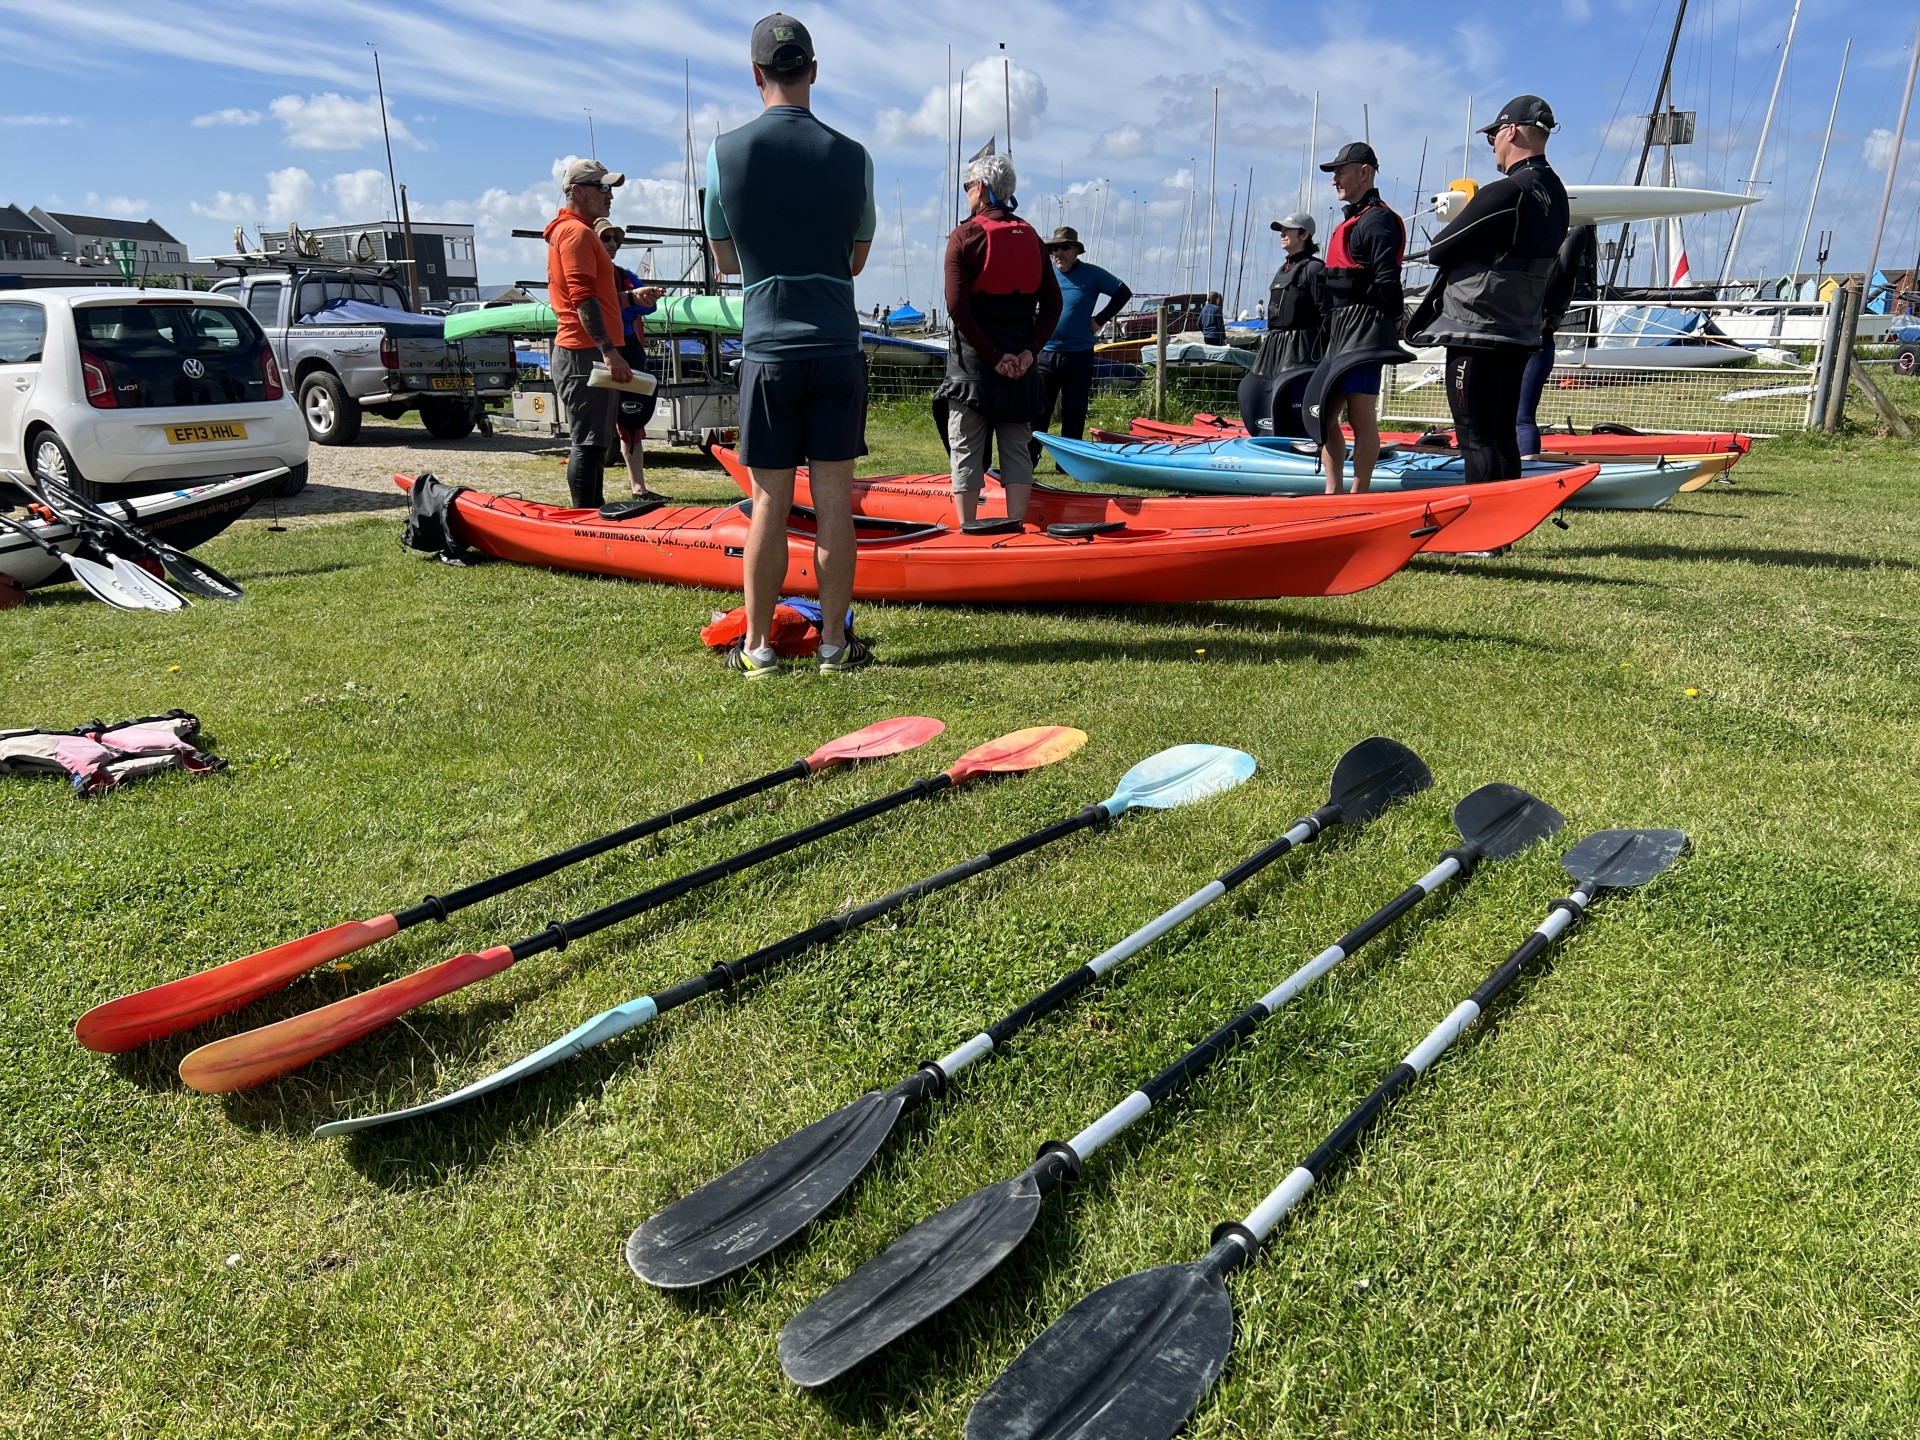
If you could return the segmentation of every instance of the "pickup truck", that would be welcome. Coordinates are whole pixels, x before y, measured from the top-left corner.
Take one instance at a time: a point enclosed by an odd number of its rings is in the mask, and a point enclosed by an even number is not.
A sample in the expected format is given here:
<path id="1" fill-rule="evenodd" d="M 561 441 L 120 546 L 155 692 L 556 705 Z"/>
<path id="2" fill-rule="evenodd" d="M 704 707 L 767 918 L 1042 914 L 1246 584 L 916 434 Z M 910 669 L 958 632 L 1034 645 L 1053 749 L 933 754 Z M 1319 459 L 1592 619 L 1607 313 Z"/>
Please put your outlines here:
<path id="1" fill-rule="evenodd" d="M 486 402 L 510 398 L 516 373 L 511 342 L 502 336 L 445 341 L 440 318 L 408 313 L 404 289 L 390 271 L 318 261 L 264 266 L 213 286 L 213 291 L 240 297 L 265 332 L 283 374 L 297 399 L 313 443 L 348 446 L 356 440 L 366 411 L 394 420 L 417 408 L 427 432 L 439 439 L 462 439 L 483 418 Z"/>

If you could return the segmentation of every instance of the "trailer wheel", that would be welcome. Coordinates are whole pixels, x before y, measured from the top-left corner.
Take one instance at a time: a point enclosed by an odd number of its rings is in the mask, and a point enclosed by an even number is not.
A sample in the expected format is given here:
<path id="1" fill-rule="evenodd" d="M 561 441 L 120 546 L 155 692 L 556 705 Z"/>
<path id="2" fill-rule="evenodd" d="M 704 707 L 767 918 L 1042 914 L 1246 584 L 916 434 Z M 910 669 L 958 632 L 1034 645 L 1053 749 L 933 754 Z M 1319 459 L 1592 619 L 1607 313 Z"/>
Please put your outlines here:
<path id="1" fill-rule="evenodd" d="M 1895 370 L 1902 375 L 1913 375 L 1920 366 L 1920 350 L 1913 346 L 1904 346 L 1898 351 L 1895 361 Z"/>

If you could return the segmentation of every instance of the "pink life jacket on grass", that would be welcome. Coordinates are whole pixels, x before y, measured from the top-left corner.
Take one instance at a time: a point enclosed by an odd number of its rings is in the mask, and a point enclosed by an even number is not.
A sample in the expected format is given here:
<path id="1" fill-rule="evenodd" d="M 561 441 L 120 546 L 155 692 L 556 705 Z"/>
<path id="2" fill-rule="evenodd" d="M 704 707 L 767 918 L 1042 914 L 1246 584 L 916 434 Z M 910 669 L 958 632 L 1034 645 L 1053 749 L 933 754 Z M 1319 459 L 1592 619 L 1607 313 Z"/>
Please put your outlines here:
<path id="1" fill-rule="evenodd" d="M 83 797 L 111 789 L 129 779 L 167 769 L 182 769 L 201 775 L 224 767 L 227 762 L 192 745 L 201 725 L 196 716 L 181 710 L 111 724 L 95 719 L 64 733 L 39 730 L 0 730 L 0 774 L 65 774 L 76 794 Z"/>

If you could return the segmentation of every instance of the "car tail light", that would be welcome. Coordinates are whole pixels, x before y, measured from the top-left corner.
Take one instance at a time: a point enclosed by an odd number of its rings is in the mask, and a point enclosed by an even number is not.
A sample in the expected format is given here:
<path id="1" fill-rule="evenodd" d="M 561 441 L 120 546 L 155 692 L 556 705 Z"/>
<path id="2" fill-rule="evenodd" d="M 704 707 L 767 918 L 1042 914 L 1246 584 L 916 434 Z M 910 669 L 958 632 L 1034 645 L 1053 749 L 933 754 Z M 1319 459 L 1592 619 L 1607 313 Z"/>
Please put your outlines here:
<path id="1" fill-rule="evenodd" d="M 399 359 L 397 343 L 390 335 L 382 339 L 380 350 L 381 361 L 384 367 L 390 369 L 397 369 L 399 365 Z"/>
<path id="2" fill-rule="evenodd" d="M 263 346 L 261 352 L 261 368 L 265 391 L 264 398 L 271 400 L 283 398 L 284 390 L 281 374 L 270 348 Z"/>
<path id="3" fill-rule="evenodd" d="M 90 405 L 95 408 L 118 408 L 117 397 L 112 385 L 110 372 L 105 361 L 92 352 L 82 349 L 81 357 L 86 396 Z"/>

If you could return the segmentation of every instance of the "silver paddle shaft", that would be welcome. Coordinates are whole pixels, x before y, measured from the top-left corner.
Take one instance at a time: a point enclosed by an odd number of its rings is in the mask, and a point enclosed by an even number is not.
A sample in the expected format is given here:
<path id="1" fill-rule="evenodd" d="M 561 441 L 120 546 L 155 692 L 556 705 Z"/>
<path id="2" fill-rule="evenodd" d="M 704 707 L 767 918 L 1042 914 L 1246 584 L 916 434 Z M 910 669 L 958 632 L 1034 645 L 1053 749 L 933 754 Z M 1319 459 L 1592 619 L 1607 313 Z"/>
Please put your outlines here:
<path id="1" fill-rule="evenodd" d="M 1419 879 L 1391 905 L 1307 962 L 1220 1032 L 1210 1036 L 1173 1067 L 1127 1097 L 1068 1142 L 1082 1163 L 1151 1109 L 1159 1095 L 1205 1068 L 1221 1051 L 1342 962 L 1395 917 L 1460 873 L 1464 865 L 1459 857 L 1450 855 Z M 1385 913 L 1387 918 L 1376 924 L 1372 922 Z"/>
<path id="2" fill-rule="evenodd" d="M 1352 1114 L 1306 1164 L 1294 1169 L 1240 1224 L 1257 1242 L 1262 1241 L 1308 1194 L 1330 1162 L 1401 1089 L 1421 1075 L 1477 1021 L 1485 1009 L 1479 1000 L 1465 999 L 1408 1054 L 1386 1083 Z M 1536 953 L 1556 941 L 1591 902 L 1591 893 L 1578 889 L 1534 930 L 1527 944 Z"/>
<path id="3" fill-rule="evenodd" d="M 1228 893 L 1230 887 L 1222 879 L 1216 879 L 1086 963 L 1084 968 L 1097 978 L 1167 934 Z M 994 1050 L 996 1042 L 988 1032 L 982 1032 L 935 1063 L 945 1076 L 950 1079 Z M 1283 835 L 1290 848 L 1303 844 L 1316 837 L 1321 827 L 1311 820 L 1302 820 Z"/>

